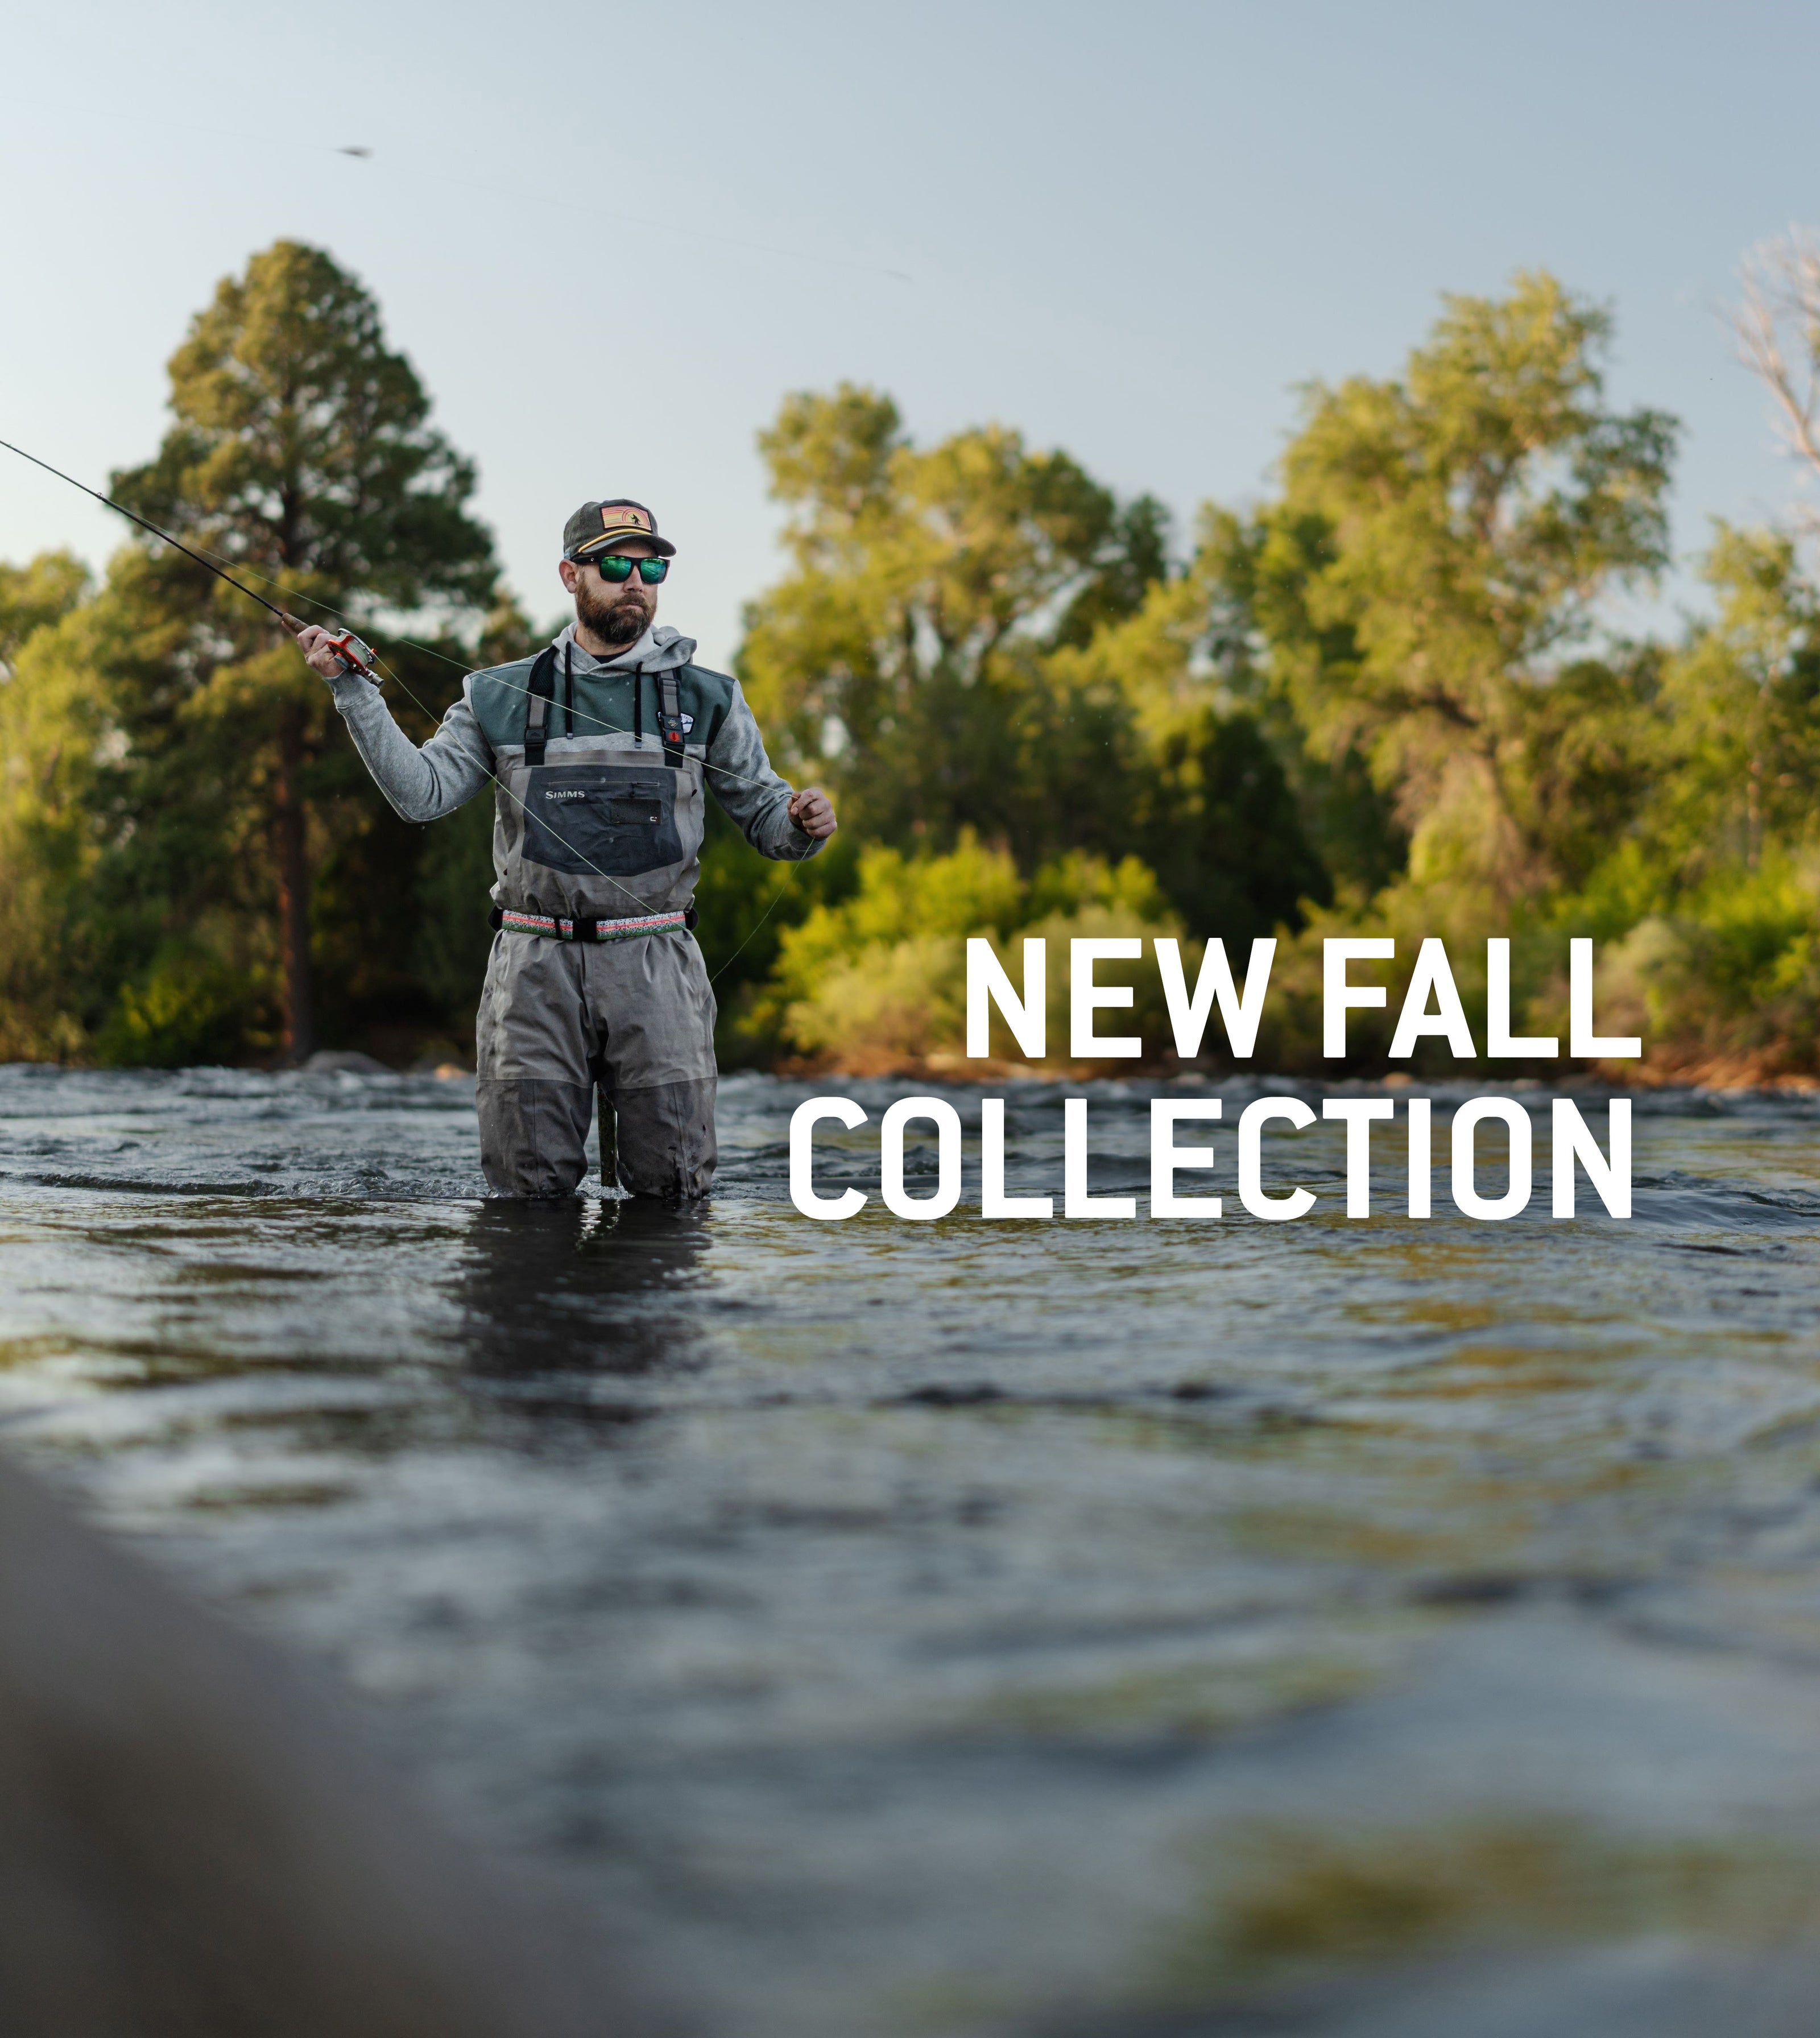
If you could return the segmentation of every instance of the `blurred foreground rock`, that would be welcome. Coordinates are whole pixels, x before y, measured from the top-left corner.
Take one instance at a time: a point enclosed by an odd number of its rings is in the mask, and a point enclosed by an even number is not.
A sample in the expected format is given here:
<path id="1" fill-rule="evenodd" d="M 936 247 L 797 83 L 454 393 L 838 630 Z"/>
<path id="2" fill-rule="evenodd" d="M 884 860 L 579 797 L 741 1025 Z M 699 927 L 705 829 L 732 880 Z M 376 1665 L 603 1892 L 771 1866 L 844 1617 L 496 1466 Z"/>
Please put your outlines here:
<path id="1" fill-rule="evenodd" d="M 12 2038 L 563 2038 L 582 2032 L 650 2038 L 683 2028 L 637 1994 L 628 1976 L 553 1908 L 445 1838 L 381 1768 L 338 1728 L 331 1702 L 259 1645 L 187 1604 L 148 1570 L 76 1523 L 32 1480 L 0 1464 L 0 2032 Z"/>

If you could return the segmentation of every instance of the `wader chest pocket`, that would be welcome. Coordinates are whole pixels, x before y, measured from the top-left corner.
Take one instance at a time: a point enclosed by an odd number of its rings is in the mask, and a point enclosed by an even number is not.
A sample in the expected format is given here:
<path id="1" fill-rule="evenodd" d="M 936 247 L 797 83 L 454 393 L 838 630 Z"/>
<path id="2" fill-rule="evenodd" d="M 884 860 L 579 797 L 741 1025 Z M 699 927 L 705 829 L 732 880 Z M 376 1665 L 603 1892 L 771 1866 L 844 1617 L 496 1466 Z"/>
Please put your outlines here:
<path id="1" fill-rule="evenodd" d="M 655 798 L 645 798 L 636 796 L 613 796 L 607 801 L 607 818 L 615 825 L 638 825 L 654 827 L 661 824 L 662 816 L 661 802 Z"/>
<path id="2" fill-rule="evenodd" d="M 644 873 L 683 861 L 683 850 L 675 816 L 673 774 L 654 775 L 605 766 L 562 765 L 532 769 L 525 801 L 524 858 L 528 862 L 572 874 L 629 875 Z"/>

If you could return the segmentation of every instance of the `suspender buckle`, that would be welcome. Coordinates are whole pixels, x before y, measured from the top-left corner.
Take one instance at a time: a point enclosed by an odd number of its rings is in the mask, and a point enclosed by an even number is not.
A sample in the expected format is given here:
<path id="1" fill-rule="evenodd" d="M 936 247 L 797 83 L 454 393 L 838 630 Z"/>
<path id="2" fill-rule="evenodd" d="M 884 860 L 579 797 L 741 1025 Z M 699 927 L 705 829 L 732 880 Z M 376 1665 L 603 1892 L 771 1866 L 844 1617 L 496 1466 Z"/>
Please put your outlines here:
<path id="1" fill-rule="evenodd" d="M 685 759 L 685 743 L 677 680 L 673 672 L 666 672 L 658 676 L 659 708 L 656 719 L 667 765 L 674 769 L 681 769 Z"/>

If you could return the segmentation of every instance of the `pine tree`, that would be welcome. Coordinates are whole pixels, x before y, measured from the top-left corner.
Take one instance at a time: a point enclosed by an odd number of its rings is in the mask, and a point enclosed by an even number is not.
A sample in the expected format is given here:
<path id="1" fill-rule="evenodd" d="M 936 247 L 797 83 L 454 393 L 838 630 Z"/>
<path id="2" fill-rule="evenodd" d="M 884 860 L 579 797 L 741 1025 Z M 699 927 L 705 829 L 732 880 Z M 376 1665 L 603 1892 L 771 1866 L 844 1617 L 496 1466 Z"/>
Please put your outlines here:
<path id="1" fill-rule="evenodd" d="M 169 362 L 172 423 L 153 462 L 113 477 L 117 498 L 202 550 L 291 592 L 285 604 L 319 621 L 339 611 L 375 635 L 379 619 L 415 610 L 483 610 L 498 578 L 490 533 L 467 513 L 476 472 L 429 423 L 429 401 L 409 360 L 388 347 L 376 302 L 323 250 L 282 241 L 252 258 L 243 276 L 225 278 Z M 252 604 L 149 539 L 156 608 L 182 612 L 187 627 L 151 669 L 126 676 L 117 709 L 140 767 L 133 819 L 140 835 L 186 812 L 185 833 L 206 863 L 233 868 L 240 909 L 268 900 L 277 922 L 286 1059 L 304 1059 L 315 1041 L 309 936 L 312 869 L 332 834 L 345 759 L 322 770 L 334 717 L 327 691 Z"/>

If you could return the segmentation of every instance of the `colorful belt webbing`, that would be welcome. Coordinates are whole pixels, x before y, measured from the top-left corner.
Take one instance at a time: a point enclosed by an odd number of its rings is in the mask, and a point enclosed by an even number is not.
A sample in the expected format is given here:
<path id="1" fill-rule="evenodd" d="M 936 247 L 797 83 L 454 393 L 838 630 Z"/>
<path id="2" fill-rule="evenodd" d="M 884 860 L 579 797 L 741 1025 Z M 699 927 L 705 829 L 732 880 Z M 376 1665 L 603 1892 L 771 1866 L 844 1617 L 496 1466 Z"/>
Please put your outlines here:
<path id="1" fill-rule="evenodd" d="M 497 925 L 505 930 L 542 935 L 565 941 L 609 941 L 687 926 L 688 915 L 683 910 L 621 919 L 574 918 L 529 914 L 508 909 L 497 909 Z"/>

